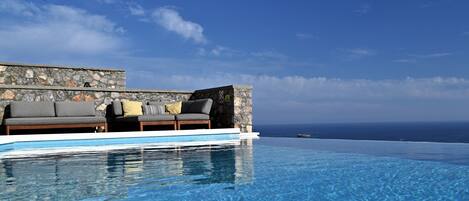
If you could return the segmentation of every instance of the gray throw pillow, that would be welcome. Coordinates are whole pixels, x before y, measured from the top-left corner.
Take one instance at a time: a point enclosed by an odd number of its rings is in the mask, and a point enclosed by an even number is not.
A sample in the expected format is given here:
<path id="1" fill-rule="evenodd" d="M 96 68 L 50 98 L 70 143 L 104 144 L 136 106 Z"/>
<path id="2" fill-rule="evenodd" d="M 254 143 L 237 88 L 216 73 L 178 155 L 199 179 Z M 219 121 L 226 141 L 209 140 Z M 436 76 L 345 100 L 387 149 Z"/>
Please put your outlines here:
<path id="1" fill-rule="evenodd" d="M 144 115 L 156 115 L 165 114 L 165 109 L 164 105 L 143 105 L 143 111 Z"/>

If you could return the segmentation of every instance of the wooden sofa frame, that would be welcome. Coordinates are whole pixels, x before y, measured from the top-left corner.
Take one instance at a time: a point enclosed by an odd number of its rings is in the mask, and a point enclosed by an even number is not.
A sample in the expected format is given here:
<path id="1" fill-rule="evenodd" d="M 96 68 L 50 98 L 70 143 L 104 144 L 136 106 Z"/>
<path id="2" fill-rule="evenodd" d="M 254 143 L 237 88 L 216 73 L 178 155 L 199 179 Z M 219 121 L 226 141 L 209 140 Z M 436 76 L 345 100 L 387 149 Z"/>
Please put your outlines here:
<path id="1" fill-rule="evenodd" d="M 10 131 L 17 130 L 42 129 L 47 129 L 68 128 L 89 128 L 104 127 L 104 131 L 102 132 L 107 132 L 108 128 L 107 123 L 80 123 L 78 124 L 40 124 L 20 125 L 5 125 L 5 131 L 6 135 L 10 135 Z"/>
<path id="2" fill-rule="evenodd" d="M 177 122 L 174 120 L 163 120 L 159 121 L 147 121 L 143 122 L 139 121 L 139 129 L 140 131 L 144 131 L 144 126 L 150 126 L 167 125 L 172 125 L 174 128 L 174 130 L 177 130 Z"/>
<path id="3" fill-rule="evenodd" d="M 182 125 L 197 125 L 206 124 L 208 127 L 208 129 L 211 129 L 211 121 L 209 120 L 181 120 L 175 121 L 163 120 L 161 121 L 153 121 L 139 122 L 139 129 L 140 131 L 144 131 L 144 126 L 151 126 L 166 125 L 170 125 L 174 126 L 174 130 L 180 130 Z"/>
<path id="4" fill-rule="evenodd" d="M 177 123 L 177 130 L 180 130 L 182 125 L 189 125 L 202 124 L 206 124 L 208 127 L 208 129 L 211 129 L 211 121 L 209 120 L 178 120 Z"/>

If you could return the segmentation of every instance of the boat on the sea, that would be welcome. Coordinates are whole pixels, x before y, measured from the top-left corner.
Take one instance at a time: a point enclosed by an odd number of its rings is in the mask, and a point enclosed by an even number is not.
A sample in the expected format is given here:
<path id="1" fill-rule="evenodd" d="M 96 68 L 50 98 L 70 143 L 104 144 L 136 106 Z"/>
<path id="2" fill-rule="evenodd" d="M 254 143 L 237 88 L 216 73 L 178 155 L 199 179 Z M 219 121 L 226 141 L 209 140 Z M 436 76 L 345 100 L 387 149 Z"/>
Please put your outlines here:
<path id="1" fill-rule="evenodd" d="M 301 134 L 297 134 L 297 137 L 302 138 L 309 138 L 313 137 L 309 134 L 299 133 Z"/>

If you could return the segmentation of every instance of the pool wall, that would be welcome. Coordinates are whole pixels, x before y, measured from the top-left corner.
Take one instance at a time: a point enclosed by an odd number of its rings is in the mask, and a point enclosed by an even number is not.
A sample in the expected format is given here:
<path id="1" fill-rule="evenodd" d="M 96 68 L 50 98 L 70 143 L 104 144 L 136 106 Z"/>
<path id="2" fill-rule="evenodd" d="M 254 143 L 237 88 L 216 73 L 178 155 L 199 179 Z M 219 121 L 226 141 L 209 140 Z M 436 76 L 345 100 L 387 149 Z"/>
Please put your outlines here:
<path id="1" fill-rule="evenodd" d="M 242 137 L 244 139 L 255 136 L 251 135 L 241 134 L 239 128 L 231 128 L 229 129 L 211 129 L 189 130 L 165 131 L 124 132 L 96 133 L 56 134 L 52 135 L 48 134 L 34 135 L 24 135 L 0 136 L 0 152 L 23 151 L 33 151 L 40 149 L 66 149 L 80 147 L 105 147 L 116 146 L 116 148 L 146 144 L 165 146 L 203 145 L 226 143 L 232 143 L 239 142 Z"/>

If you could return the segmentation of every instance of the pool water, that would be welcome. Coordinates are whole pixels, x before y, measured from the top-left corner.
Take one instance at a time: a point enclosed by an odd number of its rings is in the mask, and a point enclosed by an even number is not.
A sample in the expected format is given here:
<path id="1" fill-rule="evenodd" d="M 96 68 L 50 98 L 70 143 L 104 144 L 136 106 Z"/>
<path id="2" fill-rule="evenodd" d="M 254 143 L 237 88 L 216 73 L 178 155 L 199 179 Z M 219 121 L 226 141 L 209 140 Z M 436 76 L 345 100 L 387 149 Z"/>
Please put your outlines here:
<path id="1" fill-rule="evenodd" d="M 179 149 L 142 147 L 124 150 L 115 150 L 79 153 L 60 153 L 42 155 L 26 158 L 0 158 L 0 200 L 266 200 L 270 201 L 275 200 L 469 200 L 469 144 L 419 143 L 335 140 L 292 139 L 278 138 L 263 138 L 255 141 L 244 141 L 239 145 L 199 146 Z"/>

